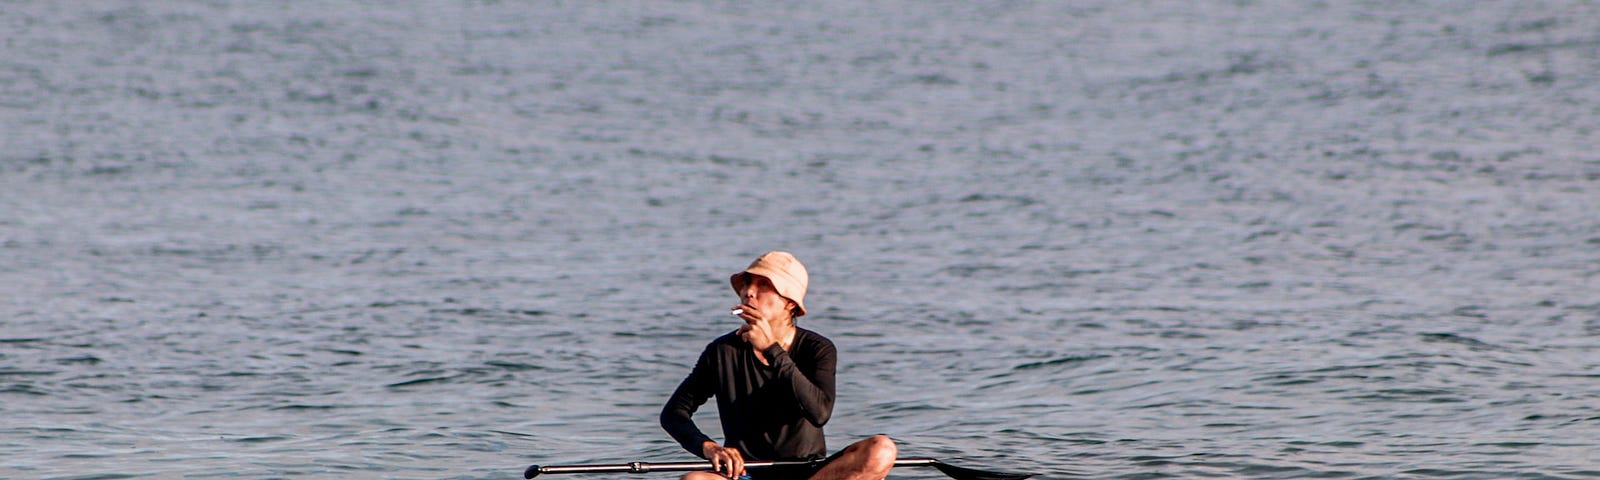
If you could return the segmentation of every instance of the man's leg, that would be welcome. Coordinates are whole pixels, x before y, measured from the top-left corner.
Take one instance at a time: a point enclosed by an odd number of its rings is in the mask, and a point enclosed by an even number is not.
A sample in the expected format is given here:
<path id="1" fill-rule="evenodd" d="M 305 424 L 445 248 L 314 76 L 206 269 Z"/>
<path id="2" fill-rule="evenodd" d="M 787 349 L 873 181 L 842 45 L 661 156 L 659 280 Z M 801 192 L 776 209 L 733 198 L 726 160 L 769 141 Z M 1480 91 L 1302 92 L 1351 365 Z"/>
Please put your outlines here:
<path id="1" fill-rule="evenodd" d="M 725 476 L 720 474 L 707 471 L 696 471 L 692 472 L 689 472 L 682 476 L 680 480 L 730 480 Z"/>
<path id="2" fill-rule="evenodd" d="M 884 435 L 876 435 L 846 447 L 838 456 L 824 466 L 816 473 L 811 476 L 809 480 L 883 480 L 893 466 L 898 454 L 897 448 L 893 440 Z"/>

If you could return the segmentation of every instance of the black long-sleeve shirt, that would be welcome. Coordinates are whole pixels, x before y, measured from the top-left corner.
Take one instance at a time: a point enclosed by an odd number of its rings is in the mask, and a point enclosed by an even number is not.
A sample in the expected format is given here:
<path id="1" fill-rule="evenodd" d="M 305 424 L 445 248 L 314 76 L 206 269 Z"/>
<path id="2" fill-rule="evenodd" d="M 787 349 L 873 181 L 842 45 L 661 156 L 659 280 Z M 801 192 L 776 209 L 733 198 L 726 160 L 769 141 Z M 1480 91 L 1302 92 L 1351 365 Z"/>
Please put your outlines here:
<path id="1" fill-rule="evenodd" d="M 711 342 L 701 354 L 694 368 L 673 393 L 661 412 L 660 421 L 663 428 L 687 450 L 703 457 L 703 442 L 712 440 L 697 428 L 691 418 L 694 412 L 712 396 L 716 396 L 719 417 L 728 445 L 739 449 L 749 459 L 764 460 L 821 459 L 827 455 L 823 427 L 830 418 L 835 398 L 836 349 L 830 340 L 812 331 L 799 329 L 788 352 L 775 344 L 762 352 L 771 365 L 763 365 L 750 345 L 733 332 Z"/>

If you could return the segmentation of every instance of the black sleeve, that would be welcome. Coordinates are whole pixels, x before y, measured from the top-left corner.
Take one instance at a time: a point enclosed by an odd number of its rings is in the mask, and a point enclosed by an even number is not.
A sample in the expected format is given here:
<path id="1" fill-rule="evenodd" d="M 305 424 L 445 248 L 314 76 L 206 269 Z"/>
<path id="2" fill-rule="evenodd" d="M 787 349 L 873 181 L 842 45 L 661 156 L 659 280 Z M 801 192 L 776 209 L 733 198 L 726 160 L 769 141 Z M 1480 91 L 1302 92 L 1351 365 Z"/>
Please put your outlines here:
<path id="1" fill-rule="evenodd" d="M 692 415 L 714 394 L 716 377 L 712 363 L 713 349 L 708 347 L 701 355 L 692 371 L 680 384 L 664 406 L 659 419 L 662 428 L 686 450 L 695 455 L 704 457 L 703 445 L 705 441 L 714 441 L 701 431 L 692 420 Z"/>
<path id="2" fill-rule="evenodd" d="M 835 374 L 837 359 L 837 351 L 829 341 L 807 343 L 812 351 L 805 352 L 813 359 L 812 371 L 803 371 L 796 363 L 789 353 L 777 345 L 773 345 L 763 352 L 778 373 L 776 379 L 788 383 L 808 421 L 818 427 L 824 426 L 830 418 L 835 399 Z"/>

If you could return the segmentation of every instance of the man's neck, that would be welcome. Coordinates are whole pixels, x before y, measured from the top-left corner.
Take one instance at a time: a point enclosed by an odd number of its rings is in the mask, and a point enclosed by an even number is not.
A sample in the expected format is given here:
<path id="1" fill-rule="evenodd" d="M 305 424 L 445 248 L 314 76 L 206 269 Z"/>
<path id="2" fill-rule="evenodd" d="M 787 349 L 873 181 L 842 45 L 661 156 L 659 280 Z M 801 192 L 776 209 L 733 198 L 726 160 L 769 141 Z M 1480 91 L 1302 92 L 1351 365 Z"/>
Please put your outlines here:
<path id="1" fill-rule="evenodd" d="M 798 329 L 791 319 L 783 325 L 775 328 L 774 331 L 778 332 L 779 337 L 777 340 L 777 344 L 786 351 L 790 350 L 798 334 Z"/>

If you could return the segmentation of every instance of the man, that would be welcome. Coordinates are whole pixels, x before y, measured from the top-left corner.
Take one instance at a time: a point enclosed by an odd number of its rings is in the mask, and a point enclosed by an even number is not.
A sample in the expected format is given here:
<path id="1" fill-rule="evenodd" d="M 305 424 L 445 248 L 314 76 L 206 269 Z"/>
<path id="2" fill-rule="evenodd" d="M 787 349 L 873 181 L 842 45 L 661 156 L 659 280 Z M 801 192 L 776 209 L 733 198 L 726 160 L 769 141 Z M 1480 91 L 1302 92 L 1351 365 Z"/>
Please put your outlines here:
<path id="1" fill-rule="evenodd" d="M 748 475 L 755 480 L 880 480 L 886 477 L 897 456 L 897 448 L 890 438 L 880 434 L 855 443 L 828 458 L 822 427 L 831 417 L 835 396 L 836 351 L 832 342 L 818 333 L 796 326 L 796 319 L 807 312 L 803 302 L 809 279 L 804 266 L 788 252 L 773 251 L 760 256 L 745 270 L 733 275 L 729 281 L 742 302 L 731 311 L 745 322 L 737 330 L 713 340 L 700 355 L 695 367 L 667 401 L 660 416 L 661 426 L 687 450 L 714 463 L 715 472 L 690 472 L 682 480 L 723 480 Z M 714 395 L 727 443 L 719 444 L 700 431 L 691 419 L 694 412 Z M 817 460 L 807 467 L 776 467 L 745 471 L 745 460 Z"/>

